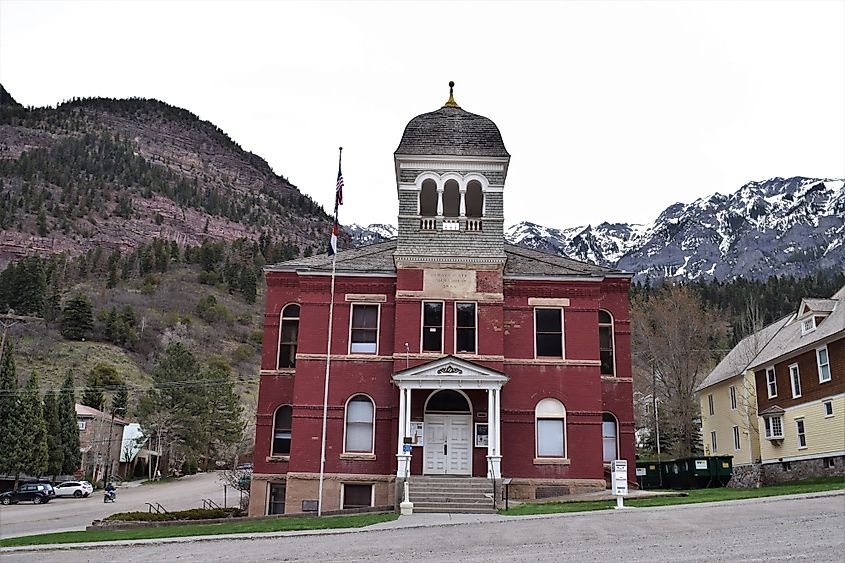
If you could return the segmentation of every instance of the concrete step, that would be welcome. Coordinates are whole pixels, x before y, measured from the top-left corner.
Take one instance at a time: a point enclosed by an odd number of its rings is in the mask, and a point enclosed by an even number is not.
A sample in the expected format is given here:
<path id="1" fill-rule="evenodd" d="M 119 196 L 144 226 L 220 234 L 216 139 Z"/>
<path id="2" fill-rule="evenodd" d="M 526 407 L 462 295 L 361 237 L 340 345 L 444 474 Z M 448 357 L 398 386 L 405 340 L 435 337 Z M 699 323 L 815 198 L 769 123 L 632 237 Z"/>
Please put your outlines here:
<path id="1" fill-rule="evenodd" d="M 454 513 L 477 514 L 495 514 L 496 511 L 492 508 L 492 503 L 485 506 L 467 505 L 439 505 L 435 504 L 417 505 L 415 502 L 413 511 L 416 513 Z"/>
<path id="2" fill-rule="evenodd" d="M 452 492 L 456 492 L 471 494 L 475 494 L 492 493 L 493 491 L 492 487 L 475 487 L 471 488 L 457 487 L 445 487 L 423 486 L 416 486 L 412 485 L 408 488 L 411 492 L 430 493 L 434 494 L 439 493 Z"/>
<path id="3" fill-rule="evenodd" d="M 492 494 L 490 497 L 481 495 L 460 495 L 449 493 L 442 495 L 417 495 L 411 494 L 409 499 L 413 502 L 492 502 Z"/>

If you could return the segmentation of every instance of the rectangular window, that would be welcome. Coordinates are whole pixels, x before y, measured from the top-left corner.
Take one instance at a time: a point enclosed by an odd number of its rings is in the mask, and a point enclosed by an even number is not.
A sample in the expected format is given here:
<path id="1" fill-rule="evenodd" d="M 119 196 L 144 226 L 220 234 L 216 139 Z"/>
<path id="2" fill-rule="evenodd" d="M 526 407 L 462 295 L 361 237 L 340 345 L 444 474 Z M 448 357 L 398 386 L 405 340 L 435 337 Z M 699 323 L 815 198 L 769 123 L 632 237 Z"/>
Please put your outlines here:
<path id="1" fill-rule="evenodd" d="M 715 455 L 717 451 L 717 434 L 715 431 L 711 431 L 711 439 L 712 455 Z"/>
<path id="2" fill-rule="evenodd" d="M 348 509 L 369 507 L 373 506 L 372 502 L 373 488 L 373 484 L 351 484 L 343 483 L 343 500 L 342 509 Z"/>
<path id="3" fill-rule="evenodd" d="M 782 462 L 782 467 L 783 471 L 787 472 L 791 471 L 791 466 L 790 462 Z"/>
<path id="4" fill-rule="evenodd" d="M 773 398 L 777 396 L 777 385 L 775 372 L 774 367 L 769 367 L 771 368 L 766 368 L 767 388 L 768 392 L 768 398 Z"/>
<path id="5" fill-rule="evenodd" d="M 564 436 L 564 421 L 560 419 L 537 419 L 537 453 L 538 457 L 557 457 L 561 458 L 565 457 Z"/>
<path id="6" fill-rule="evenodd" d="M 835 466 L 835 458 L 833 457 L 828 457 L 823 460 L 825 469 L 826 468 L 834 468 Z"/>
<path id="7" fill-rule="evenodd" d="M 279 514 L 285 514 L 285 500 L 286 488 L 284 484 L 269 483 L 270 490 L 269 492 L 268 515 Z"/>
<path id="8" fill-rule="evenodd" d="M 799 450 L 807 447 L 804 419 L 796 419 L 797 441 Z"/>
<path id="9" fill-rule="evenodd" d="M 84 431 L 86 427 L 86 421 L 78 420 L 77 422 L 78 428 L 80 431 Z"/>
<path id="10" fill-rule="evenodd" d="M 740 430 L 738 426 L 733 426 L 732 428 L 733 432 L 734 450 L 737 451 L 741 449 L 741 437 Z"/>
<path id="11" fill-rule="evenodd" d="M 714 401 L 713 396 L 712 394 L 708 394 L 708 411 L 710 416 L 714 415 Z"/>
<path id="12" fill-rule="evenodd" d="M 730 405 L 731 410 L 736 410 L 737 408 L 737 400 L 736 387 L 732 385 L 732 386 L 729 387 Z"/>
<path id="13" fill-rule="evenodd" d="M 825 417 L 832 417 L 834 414 L 832 401 L 828 400 L 823 402 Z"/>
<path id="14" fill-rule="evenodd" d="M 827 346 L 816 349 L 819 378 L 820 383 L 831 381 L 831 372 L 830 367 Z"/>
<path id="15" fill-rule="evenodd" d="M 456 332 L 455 353 L 468 353 L 472 354 L 476 353 L 476 303 L 455 303 L 456 321 Z"/>
<path id="16" fill-rule="evenodd" d="M 801 397 L 801 390 L 800 375 L 799 368 L 797 364 L 793 364 L 789 366 L 790 379 L 792 388 L 792 397 L 797 398 Z"/>
<path id="17" fill-rule="evenodd" d="M 350 335 L 350 353 L 376 354 L 377 350 L 379 319 L 379 305 L 375 304 L 353 304 L 352 309 Z"/>
<path id="18" fill-rule="evenodd" d="M 550 357 L 563 358 L 563 325 L 562 318 L 563 310 L 560 308 L 537 308 L 535 311 L 535 335 L 536 357 Z"/>
<path id="19" fill-rule="evenodd" d="M 782 417 L 778 416 L 773 417 L 764 417 L 765 429 L 765 437 L 768 439 L 783 439 L 783 434 Z"/>
<path id="20" fill-rule="evenodd" d="M 443 346 L 443 302 L 423 302 L 422 350 L 425 352 L 442 352 Z"/>
<path id="21" fill-rule="evenodd" d="M 802 330 L 802 335 L 806 334 L 815 330 L 816 327 L 815 322 L 815 317 L 811 317 L 801 322 L 803 323 L 801 324 Z"/>

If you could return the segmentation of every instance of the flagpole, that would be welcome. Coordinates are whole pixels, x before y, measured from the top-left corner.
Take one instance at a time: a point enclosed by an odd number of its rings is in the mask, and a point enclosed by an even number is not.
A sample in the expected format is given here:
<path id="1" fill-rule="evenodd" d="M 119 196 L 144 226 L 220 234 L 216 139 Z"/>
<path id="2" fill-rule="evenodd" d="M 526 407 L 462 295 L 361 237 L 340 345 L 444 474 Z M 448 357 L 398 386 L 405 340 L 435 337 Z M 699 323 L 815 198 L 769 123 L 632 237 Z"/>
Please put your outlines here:
<path id="1" fill-rule="evenodd" d="M 322 516 L 323 489 L 326 454 L 327 415 L 330 371 L 331 346 L 335 285 L 336 264 L 337 252 L 336 249 L 332 256 L 332 264 L 330 294 L 330 301 L 328 325 L 326 361 L 326 366 L 324 382 L 324 390 L 322 424 L 320 469 L 318 495 L 318 517 Z M 336 194 L 334 224 L 337 224 L 339 202 Z M 339 175 L 341 165 L 342 147 L 339 147 Z"/>

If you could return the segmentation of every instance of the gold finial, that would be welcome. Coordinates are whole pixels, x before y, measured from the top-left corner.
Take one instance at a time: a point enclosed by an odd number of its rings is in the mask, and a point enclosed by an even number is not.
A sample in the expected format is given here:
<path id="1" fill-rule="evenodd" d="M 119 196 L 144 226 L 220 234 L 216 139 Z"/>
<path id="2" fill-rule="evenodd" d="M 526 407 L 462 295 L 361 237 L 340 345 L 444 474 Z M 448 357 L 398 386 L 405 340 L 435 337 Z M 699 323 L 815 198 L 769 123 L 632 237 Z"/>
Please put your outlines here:
<path id="1" fill-rule="evenodd" d="M 448 107 L 461 108 L 454 99 L 453 94 L 453 89 L 455 84 L 453 80 L 449 82 L 450 92 L 449 98 L 443 107 Z"/>

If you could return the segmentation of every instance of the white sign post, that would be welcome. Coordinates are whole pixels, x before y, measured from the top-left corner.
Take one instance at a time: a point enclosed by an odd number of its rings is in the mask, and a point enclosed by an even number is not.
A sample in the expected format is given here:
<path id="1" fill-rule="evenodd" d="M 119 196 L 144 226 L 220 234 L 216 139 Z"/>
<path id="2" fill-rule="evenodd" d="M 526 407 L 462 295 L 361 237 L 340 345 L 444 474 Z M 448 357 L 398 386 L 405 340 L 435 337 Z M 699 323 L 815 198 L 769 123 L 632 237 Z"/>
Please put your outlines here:
<path id="1" fill-rule="evenodd" d="M 612 463 L 612 483 L 613 493 L 616 497 L 617 504 L 615 508 L 619 509 L 624 508 L 623 497 L 628 494 L 627 469 L 627 460 L 614 460 Z"/>

